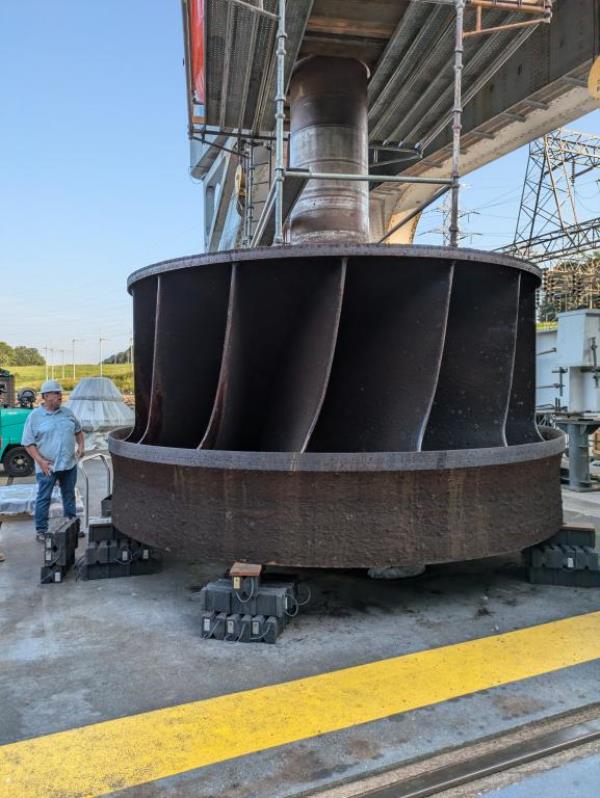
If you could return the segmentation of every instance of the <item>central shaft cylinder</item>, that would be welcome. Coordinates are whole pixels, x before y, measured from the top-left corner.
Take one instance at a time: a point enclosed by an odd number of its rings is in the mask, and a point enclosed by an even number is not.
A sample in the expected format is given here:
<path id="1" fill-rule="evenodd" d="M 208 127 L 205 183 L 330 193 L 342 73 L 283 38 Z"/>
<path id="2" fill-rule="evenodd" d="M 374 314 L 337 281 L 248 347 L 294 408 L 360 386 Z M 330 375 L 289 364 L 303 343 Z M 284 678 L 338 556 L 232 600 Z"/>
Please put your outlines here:
<path id="1" fill-rule="evenodd" d="M 353 59 L 318 56 L 304 59 L 297 67 L 292 77 L 290 89 L 291 126 L 290 137 L 290 168 L 307 169 L 312 172 L 331 173 L 368 174 L 367 68 L 360 62 Z M 308 182 L 291 216 L 291 243 L 326 242 L 364 243 L 369 241 L 369 189 L 367 181 L 313 180 Z"/>

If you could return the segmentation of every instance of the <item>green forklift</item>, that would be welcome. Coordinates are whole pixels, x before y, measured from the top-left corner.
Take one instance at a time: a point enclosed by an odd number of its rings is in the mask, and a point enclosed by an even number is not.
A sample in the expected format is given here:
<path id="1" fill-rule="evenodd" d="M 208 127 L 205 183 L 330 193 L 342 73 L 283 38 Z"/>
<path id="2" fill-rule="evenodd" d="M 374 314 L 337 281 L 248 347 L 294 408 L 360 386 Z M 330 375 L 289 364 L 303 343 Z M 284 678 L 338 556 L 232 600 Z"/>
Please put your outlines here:
<path id="1" fill-rule="evenodd" d="M 5 474 L 10 477 L 28 477 L 34 472 L 34 462 L 25 449 L 21 444 L 22 434 L 27 418 L 32 411 L 35 398 L 35 390 L 28 388 L 23 389 L 15 396 L 14 376 L 4 369 L 0 369 L 0 461 L 3 466 Z"/>

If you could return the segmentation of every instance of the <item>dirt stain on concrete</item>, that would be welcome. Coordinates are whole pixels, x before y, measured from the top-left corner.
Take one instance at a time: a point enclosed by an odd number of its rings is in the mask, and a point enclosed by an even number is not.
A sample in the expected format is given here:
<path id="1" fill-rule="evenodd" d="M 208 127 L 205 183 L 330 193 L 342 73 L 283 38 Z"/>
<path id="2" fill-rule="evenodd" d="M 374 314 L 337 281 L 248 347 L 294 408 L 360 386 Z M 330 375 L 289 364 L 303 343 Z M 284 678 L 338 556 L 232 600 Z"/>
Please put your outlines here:
<path id="1" fill-rule="evenodd" d="M 506 720 L 523 717 L 545 709 L 545 703 L 531 697 L 521 695 L 517 693 L 505 693 L 492 698 L 492 702 L 496 708 L 500 711 L 502 718 Z"/>

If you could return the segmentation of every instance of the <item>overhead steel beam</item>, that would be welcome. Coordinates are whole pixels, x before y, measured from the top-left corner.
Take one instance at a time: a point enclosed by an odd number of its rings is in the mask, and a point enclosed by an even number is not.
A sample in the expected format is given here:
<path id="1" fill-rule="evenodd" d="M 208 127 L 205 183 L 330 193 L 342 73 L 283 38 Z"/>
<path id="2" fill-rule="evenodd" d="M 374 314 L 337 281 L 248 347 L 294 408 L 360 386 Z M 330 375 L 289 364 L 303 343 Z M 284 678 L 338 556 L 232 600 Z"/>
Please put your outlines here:
<path id="1" fill-rule="evenodd" d="M 533 33 L 533 29 L 529 29 L 515 36 L 506 44 L 505 37 L 495 36 L 478 49 L 476 53 L 466 61 L 465 68 L 463 105 L 467 105 L 499 71 L 512 56 Z M 440 119 L 420 140 L 421 147 L 426 148 L 444 129 L 449 124 L 451 112 L 451 106 L 452 86 L 449 86 L 431 109 L 439 114 Z M 415 139 L 420 128 L 419 122 L 406 135 L 406 140 L 410 141 Z M 500 51 L 493 60 L 486 64 L 486 58 L 493 55 L 496 50 Z"/>
<path id="2" fill-rule="evenodd" d="M 566 124 L 595 107 L 593 99 L 587 94 L 585 77 L 597 52 L 598 20 L 600 16 L 600 0 L 569 0 L 569 4 L 559 3 L 555 5 L 552 25 L 534 28 L 533 32 L 488 81 L 489 91 L 476 93 L 465 106 L 462 141 L 467 150 L 463 160 L 463 175 L 555 128 Z M 382 203 L 382 219 L 405 211 L 409 213 L 431 197 L 433 192 L 419 186 L 402 188 L 392 193 L 386 184 L 372 189 L 371 198 L 373 206 Z M 407 174 L 421 175 L 426 168 L 436 169 L 432 161 L 442 168 L 449 168 L 450 128 L 439 120 L 437 136 L 429 142 L 430 155 L 421 161 L 406 166 L 398 165 L 398 171 Z M 524 104 L 528 98 L 548 104 L 547 110 Z M 520 117 L 522 131 L 515 131 L 515 113 Z M 385 233 L 385 227 L 373 228 L 377 239 Z M 464 88 L 466 98 L 470 95 L 471 82 L 467 78 Z M 528 76 L 526 81 L 515 79 L 521 69 Z M 559 48 L 553 45 L 559 40 L 562 44 Z M 501 116 L 505 111 L 513 117 Z"/>

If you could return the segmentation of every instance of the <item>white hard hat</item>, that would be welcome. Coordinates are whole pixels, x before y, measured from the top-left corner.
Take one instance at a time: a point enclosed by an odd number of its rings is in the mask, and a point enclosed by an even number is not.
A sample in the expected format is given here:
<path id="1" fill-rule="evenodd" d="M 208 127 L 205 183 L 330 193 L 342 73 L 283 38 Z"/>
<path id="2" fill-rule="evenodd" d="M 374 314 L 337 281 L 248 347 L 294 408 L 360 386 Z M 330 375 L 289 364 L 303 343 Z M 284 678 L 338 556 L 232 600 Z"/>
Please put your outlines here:
<path id="1" fill-rule="evenodd" d="M 42 385 L 40 391 L 42 395 L 46 393 L 53 392 L 57 392 L 62 393 L 62 388 L 59 382 L 51 379 L 52 380 L 46 380 Z"/>

